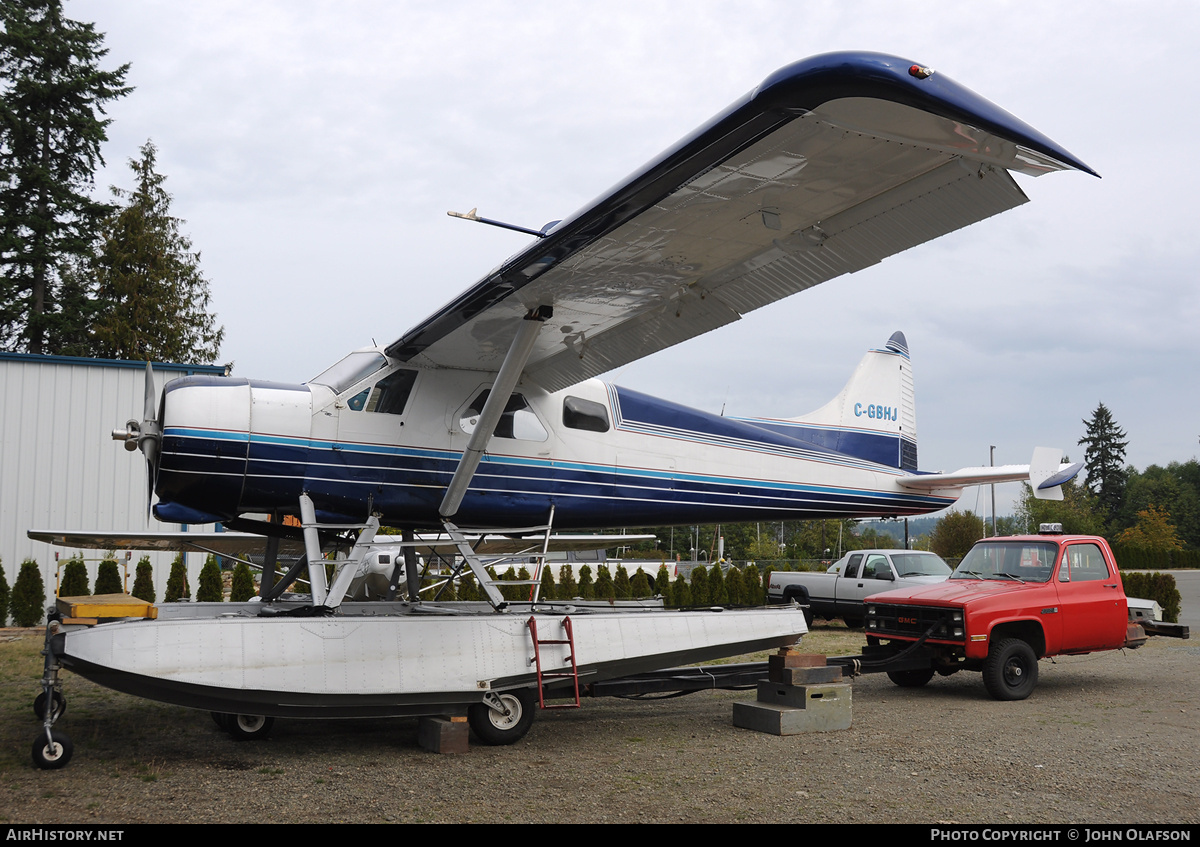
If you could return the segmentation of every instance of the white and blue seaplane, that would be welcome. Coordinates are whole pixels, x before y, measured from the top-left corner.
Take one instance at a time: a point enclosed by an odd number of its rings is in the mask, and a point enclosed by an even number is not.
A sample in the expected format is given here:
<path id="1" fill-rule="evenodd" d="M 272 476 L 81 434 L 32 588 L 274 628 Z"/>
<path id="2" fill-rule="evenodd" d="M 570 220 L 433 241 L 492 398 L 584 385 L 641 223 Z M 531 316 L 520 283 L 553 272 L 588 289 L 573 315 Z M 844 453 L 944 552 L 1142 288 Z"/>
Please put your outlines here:
<path id="1" fill-rule="evenodd" d="M 356 351 L 303 385 L 201 375 L 172 380 L 157 399 L 148 373 L 145 413 L 113 436 L 145 454 L 159 520 L 191 524 L 222 523 L 233 532 L 145 535 L 31 531 L 43 541 L 104 548 L 200 549 L 231 555 L 255 545 L 266 552 L 262 596 L 247 604 L 171 604 L 157 607 L 155 619 L 124 619 L 87 626 L 52 620 L 41 708 L 46 726 L 33 752 L 44 768 L 64 765 L 71 745 L 51 724 L 63 706 L 57 672 L 62 667 L 121 691 L 215 712 L 235 736 L 260 736 L 275 716 L 375 716 L 468 714 L 472 729 L 488 743 L 512 743 L 527 732 L 538 698 L 607 678 L 791 644 L 807 631 L 802 610 L 791 607 L 736 610 L 590 609 L 578 603 L 506 603 L 483 558 L 490 553 L 604 544 L 594 537 L 552 534 L 609 527 L 922 514 L 950 506 L 968 484 L 1029 479 L 1039 496 L 1062 497 L 1058 486 L 1077 472 L 1057 451 L 1037 450 L 1030 465 L 920 473 L 908 342 L 899 331 L 866 355 L 841 393 L 817 411 L 788 420 L 717 416 L 602 382 L 598 375 L 721 326 L 755 309 L 1026 202 L 1010 172 L 1094 171 L 1039 132 L 941 74 L 907 60 L 881 54 L 839 53 L 810 58 L 779 70 L 716 117 L 576 214 L 533 232 L 530 244 L 391 344 Z M 418 550 L 454 553 L 485 590 L 488 604 L 422 602 L 413 583 Z M 383 598 L 359 600 L 380 524 L 405 529 L 403 548 Z M 275 556 L 290 545 L 303 554 L 285 578 L 274 582 Z M 327 549 L 349 532 L 356 540 L 327 578 Z M 307 594 L 283 594 L 306 570 Z M 299 517 L 297 530 L 280 524 L 287 515 Z"/>

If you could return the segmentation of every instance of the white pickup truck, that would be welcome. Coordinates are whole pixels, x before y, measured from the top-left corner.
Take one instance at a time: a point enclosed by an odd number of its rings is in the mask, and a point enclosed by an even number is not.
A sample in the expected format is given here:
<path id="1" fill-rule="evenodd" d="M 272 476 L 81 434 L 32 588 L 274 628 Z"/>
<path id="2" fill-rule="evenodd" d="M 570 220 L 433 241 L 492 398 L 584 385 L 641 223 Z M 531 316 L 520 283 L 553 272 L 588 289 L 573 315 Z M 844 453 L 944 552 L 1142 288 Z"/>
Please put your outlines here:
<path id="1" fill-rule="evenodd" d="M 953 571 L 938 555 L 929 552 L 895 549 L 853 550 L 829 567 L 826 573 L 802 572 L 771 572 L 768 585 L 768 603 L 788 603 L 794 601 L 807 607 L 806 618 L 810 624 L 815 615 L 830 619 L 840 616 L 848 627 L 861 627 L 864 616 L 864 600 L 867 596 L 888 590 L 932 584 L 946 580 Z"/>

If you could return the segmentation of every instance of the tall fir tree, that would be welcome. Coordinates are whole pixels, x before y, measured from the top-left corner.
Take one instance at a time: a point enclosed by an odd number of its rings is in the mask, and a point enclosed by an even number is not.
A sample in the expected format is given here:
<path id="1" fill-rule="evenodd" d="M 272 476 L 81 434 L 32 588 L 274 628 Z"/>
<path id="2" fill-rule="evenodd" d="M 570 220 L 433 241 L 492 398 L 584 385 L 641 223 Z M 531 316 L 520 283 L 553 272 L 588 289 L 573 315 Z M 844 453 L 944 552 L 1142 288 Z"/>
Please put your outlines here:
<path id="1" fill-rule="evenodd" d="M 1077 444 L 1085 445 L 1086 487 L 1097 499 L 1098 507 L 1106 521 L 1111 522 L 1121 508 L 1127 477 L 1125 466 L 1126 433 L 1116 423 L 1107 407 L 1101 401 L 1090 419 L 1083 421 L 1087 433 Z"/>
<path id="2" fill-rule="evenodd" d="M 150 140 L 140 149 L 140 157 L 129 162 L 136 179 L 133 191 L 112 189 L 122 207 L 105 222 L 102 241 L 90 266 L 96 282 L 96 317 L 93 324 L 93 341 L 97 356 L 201 364 L 215 362 L 225 332 L 209 309 L 211 301 L 209 286 L 199 267 L 200 254 L 192 251 L 192 243 L 180 230 L 181 220 L 170 215 L 171 196 L 164 190 L 165 177 L 155 171 L 157 150 Z"/>
<path id="3" fill-rule="evenodd" d="M 35 353 L 57 353 L 62 346 L 76 344 L 86 333 L 88 300 L 76 277 L 63 282 L 71 266 L 91 251 L 100 224 L 111 208 L 91 198 L 95 168 L 104 162 L 99 152 L 111 119 L 103 117 L 106 105 L 133 90 L 124 83 L 129 64 L 110 71 L 101 70 L 100 62 L 108 52 L 93 25 L 65 18 L 61 0 L 6 0 L 0 4 L 0 348 Z"/>
<path id="4" fill-rule="evenodd" d="M 135 597 L 146 601 L 153 604 L 156 599 L 156 592 L 153 577 L 153 567 L 149 556 L 142 556 L 136 566 L 134 585 L 131 594 Z"/>

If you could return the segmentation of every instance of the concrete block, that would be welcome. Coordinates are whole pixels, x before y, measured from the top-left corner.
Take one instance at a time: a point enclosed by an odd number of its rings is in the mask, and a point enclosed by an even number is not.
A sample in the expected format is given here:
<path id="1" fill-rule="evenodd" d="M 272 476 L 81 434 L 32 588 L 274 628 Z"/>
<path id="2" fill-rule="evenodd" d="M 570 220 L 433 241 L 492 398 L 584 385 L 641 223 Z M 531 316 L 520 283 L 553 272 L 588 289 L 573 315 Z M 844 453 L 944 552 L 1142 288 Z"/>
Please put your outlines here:
<path id="1" fill-rule="evenodd" d="M 851 725 L 852 712 L 851 707 L 850 686 L 846 685 L 844 696 L 824 698 L 810 702 L 809 707 L 801 709 L 770 703 L 753 702 L 735 703 L 733 709 L 733 722 L 735 726 L 780 736 L 848 729 Z"/>
<path id="2" fill-rule="evenodd" d="M 418 730 L 418 743 L 422 748 L 438 753 L 468 753 L 469 728 L 465 717 L 426 716 L 419 719 Z"/>
<path id="3" fill-rule="evenodd" d="M 769 682 L 760 682 L 757 687 L 757 698 L 759 702 L 800 709 L 814 708 L 826 700 L 849 700 L 851 696 L 851 685 L 842 682 L 811 685 L 792 686 Z"/>

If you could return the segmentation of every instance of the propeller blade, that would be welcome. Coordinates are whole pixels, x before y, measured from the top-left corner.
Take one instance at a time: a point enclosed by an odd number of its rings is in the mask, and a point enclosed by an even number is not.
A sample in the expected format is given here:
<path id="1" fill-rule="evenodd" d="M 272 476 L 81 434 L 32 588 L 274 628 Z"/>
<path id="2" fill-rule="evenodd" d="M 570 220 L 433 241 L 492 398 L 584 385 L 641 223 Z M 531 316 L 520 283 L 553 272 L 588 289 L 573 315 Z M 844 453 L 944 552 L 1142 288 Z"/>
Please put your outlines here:
<path id="1" fill-rule="evenodd" d="M 147 421 L 154 421 L 156 417 L 156 412 L 157 400 L 154 387 L 153 375 L 151 363 L 147 360 L 146 367 L 144 398 L 144 411 L 143 418 Z"/>

